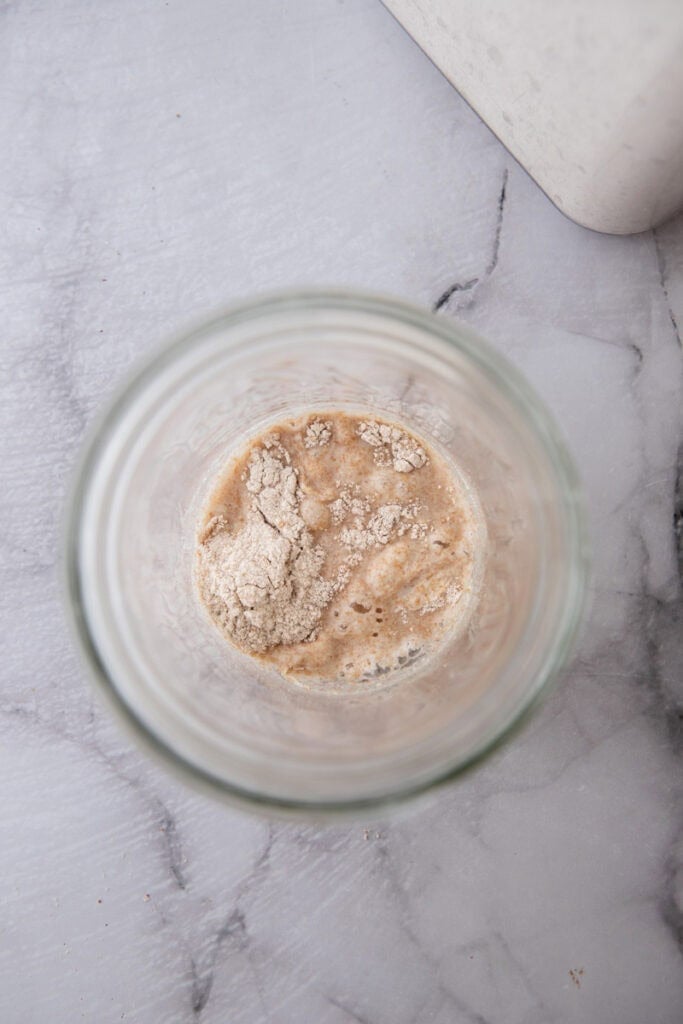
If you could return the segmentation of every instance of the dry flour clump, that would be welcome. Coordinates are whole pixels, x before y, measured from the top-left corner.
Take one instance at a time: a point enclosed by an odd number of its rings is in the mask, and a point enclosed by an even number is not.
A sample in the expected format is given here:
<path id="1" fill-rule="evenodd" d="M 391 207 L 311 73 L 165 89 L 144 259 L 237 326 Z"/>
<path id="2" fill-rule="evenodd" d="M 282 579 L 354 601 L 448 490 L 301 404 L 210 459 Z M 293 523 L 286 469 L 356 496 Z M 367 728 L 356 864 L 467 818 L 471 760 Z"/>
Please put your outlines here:
<path id="1" fill-rule="evenodd" d="M 401 473 L 407 473 L 425 466 L 428 460 L 424 450 L 415 439 L 397 427 L 375 421 L 360 422 L 358 429 L 358 434 L 361 440 L 373 448 L 375 463 L 380 466 L 393 465 L 394 470 Z"/>
<path id="2" fill-rule="evenodd" d="M 340 496 L 330 506 L 335 525 L 346 524 L 339 534 L 340 540 L 345 547 L 359 551 L 388 544 L 391 540 L 408 535 L 413 539 L 424 537 L 427 531 L 427 525 L 416 521 L 421 506 L 416 500 L 407 504 L 393 503 L 380 504 L 374 511 L 368 500 L 355 496 L 349 488 L 341 491 Z"/>
<path id="3" fill-rule="evenodd" d="M 322 447 L 328 444 L 332 437 L 332 425 L 331 421 L 314 420 L 307 425 L 304 440 L 304 446 L 309 449 L 318 447 Z"/>
<path id="4" fill-rule="evenodd" d="M 315 544 L 300 512 L 301 495 L 297 472 L 291 465 L 290 457 L 275 435 L 253 451 L 249 460 L 245 483 L 252 500 L 244 525 L 237 533 L 231 533 L 226 519 L 219 516 L 210 521 L 199 554 L 199 585 L 210 611 L 240 647 L 253 652 L 262 652 L 278 645 L 312 640 L 316 635 L 322 612 L 335 590 L 334 585 L 321 578 L 320 570 L 324 561 L 324 551 Z"/>

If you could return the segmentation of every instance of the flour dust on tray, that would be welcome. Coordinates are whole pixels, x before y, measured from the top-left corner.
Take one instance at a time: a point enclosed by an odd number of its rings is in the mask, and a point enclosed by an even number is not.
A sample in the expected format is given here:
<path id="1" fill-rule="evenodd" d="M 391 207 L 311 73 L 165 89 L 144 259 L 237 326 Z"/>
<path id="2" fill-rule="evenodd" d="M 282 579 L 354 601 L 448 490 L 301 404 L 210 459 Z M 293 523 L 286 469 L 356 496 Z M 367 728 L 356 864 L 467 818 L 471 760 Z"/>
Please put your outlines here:
<path id="1" fill-rule="evenodd" d="M 276 668 L 282 675 L 299 680 L 362 682 L 404 667 L 452 636 L 473 604 L 485 540 L 485 529 L 471 498 L 454 469 L 421 439 L 399 424 L 332 411 L 283 421 L 253 439 L 227 467 L 211 497 L 200 527 L 197 560 L 197 585 L 202 602 L 227 639 L 239 649 Z"/>

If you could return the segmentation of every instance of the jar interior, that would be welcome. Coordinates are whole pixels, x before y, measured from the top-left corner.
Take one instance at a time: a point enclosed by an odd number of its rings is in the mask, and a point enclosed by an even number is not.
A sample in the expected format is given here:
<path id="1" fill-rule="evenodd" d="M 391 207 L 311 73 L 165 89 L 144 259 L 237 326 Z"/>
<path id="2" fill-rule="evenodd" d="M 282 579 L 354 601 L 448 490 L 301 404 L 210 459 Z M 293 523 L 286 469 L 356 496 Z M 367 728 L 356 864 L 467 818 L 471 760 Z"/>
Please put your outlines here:
<path id="1" fill-rule="evenodd" d="M 420 325 L 367 311 L 299 309 L 210 325 L 156 362 L 126 395 L 99 444 L 87 487 L 78 547 L 84 610 L 98 653 L 121 700 L 151 734 L 184 761 L 229 788 L 275 801 L 317 804 L 381 799 L 421 785 L 468 761 L 512 722 L 540 687 L 565 606 L 570 570 L 569 533 L 560 472 L 534 415 L 488 369 L 460 349 L 435 340 Z M 466 630 L 423 660 L 386 680 L 347 687 L 306 686 L 286 680 L 226 642 L 198 601 L 193 575 L 198 527 L 206 498 L 229 458 L 269 423 L 315 409 L 340 409 L 402 422 L 453 461 L 478 496 L 488 536 L 479 597 Z"/>

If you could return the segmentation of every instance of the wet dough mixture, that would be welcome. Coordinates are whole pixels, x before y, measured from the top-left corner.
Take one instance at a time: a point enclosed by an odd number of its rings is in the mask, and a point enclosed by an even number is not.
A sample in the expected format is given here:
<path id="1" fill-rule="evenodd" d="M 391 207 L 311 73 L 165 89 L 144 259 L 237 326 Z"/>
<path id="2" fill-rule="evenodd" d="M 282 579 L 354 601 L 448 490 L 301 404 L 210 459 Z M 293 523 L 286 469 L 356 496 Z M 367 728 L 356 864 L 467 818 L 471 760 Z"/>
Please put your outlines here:
<path id="1" fill-rule="evenodd" d="M 200 596 L 215 623 L 235 646 L 297 680 L 368 680 L 405 666 L 436 647 L 455 629 L 472 603 L 478 559 L 482 549 L 483 526 L 453 468 L 424 441 L 398 423 L 333 411 L 284 420 L 252 440 L 238 457 L 230 463 L 208 503 L 198 536 L 197 583 Z"/>

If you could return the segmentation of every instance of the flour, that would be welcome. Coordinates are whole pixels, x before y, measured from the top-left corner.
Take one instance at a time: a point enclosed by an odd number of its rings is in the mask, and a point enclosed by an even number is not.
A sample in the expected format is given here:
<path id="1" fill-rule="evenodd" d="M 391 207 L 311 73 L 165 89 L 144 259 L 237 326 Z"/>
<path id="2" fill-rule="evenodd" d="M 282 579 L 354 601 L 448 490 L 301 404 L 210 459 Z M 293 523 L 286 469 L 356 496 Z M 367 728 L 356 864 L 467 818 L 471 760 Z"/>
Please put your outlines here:
<path id="1" fill-rule="evenodd" d="M 392 465 L 396 472 L 407 473 L 420 468 L 427 463 L 427 456 L 424 450 L 415 439 L 397 427 L 375 421 L 360 422 L 358 429 L 358 435 L 363 442 L 371 446 L 374 450 L 373 454 L 376 464 L 381 466 Z"/>
<path id="2" fill-rule="evenodd" d="M 390 503 L 380 505 L 374 510 L 368 500 L 356 497 L 347 489 L 341 493 L 339 498 L 331 504 L 334 524 L 340 524 L 352 519 L 353 525 L 344 527 L 340 532 L 340 541 L 345 547 L 359 551 L 388 544 L 391 540 L 409 534 L 414 540 L 424 536 L 427 530 L 427 525 L 416 521 L 420 506 L 418 502 L 412 502 L 408 504 Z"/>
<path id="3" fill-rule="evenodd" d="M 217 517 L 210 521 L 199 554 L 199 584 L 212 614 L 240 647 L 252 652 L 263 652 L 274 646 L 312 640 L 316 635 L 322 612 L 335 590 L 335 585 L 322 579 L 320 572 L 324 559 L 324 551 L 315 545 L 300 511 L 301 497 L 297 471 L 292 467 L 289 455 L 274 434 L 250 455 L 245 482 L 246 489 L 253 497 L 243 528 L 233 535 L 225 518 Z"/>
<path id="4" fill-rule="evenodd" d="M 332 425 L 331 421 L 314 420 L 308 424 L 306 430 L 304 438 L 304 445 L 307 449 L 318 447 L 322 447 L 328 444 L 332 437 Z"/>
<path id="5" fill-rule="evenodd" d="M 370 503 L 368 499 L 360 496 L 360 486 L 350 487 L 344 487 L 338 480 L 336 486 L 340 488 L 339 497 L 329 504 L 333 524 L 338 525 L 344 522 L 349 514 L 355 517 L 361 517 L 370 512 Z"/>

